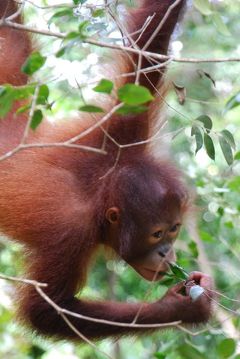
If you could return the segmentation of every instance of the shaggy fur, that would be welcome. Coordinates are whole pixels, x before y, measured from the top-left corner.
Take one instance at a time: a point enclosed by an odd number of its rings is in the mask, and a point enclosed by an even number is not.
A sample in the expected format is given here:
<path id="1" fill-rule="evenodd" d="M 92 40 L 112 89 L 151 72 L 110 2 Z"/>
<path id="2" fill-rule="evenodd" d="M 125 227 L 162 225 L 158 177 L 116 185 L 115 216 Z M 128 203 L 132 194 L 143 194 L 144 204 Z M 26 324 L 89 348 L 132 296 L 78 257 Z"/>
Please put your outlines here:
<path id="1" fill-rule="evenodd" d="M 118 147 L 108 137 L 105 144 L 106 156 L 76 149 L 56 148 L 30 149 L 20 152 L 0 163 L 0 227 L 2 232 L 23 244 L 26 250 L 26 277 L 49 284 L 45 292 L 59 305 L 69 310 L 92 317 L 130 323 L 136 314 L 141 304 L 135 304 L 104 302 L 94 302 L 76 299 L 74 296 L 79 288 L 84 286 L 86 274 L 90 259 L 100 244 L 108 244 L 108 235 L 109 225 L 105 216 L 106 210 L 112 206 L 117 206 L 121 211 L 121 221 L 114 248 L 126 261 L 141 254 L 141 240 L 147 236 L 151 225 L 157 222 L 159 218 L 168 222 L 172 211 L 181 211 L 186 202 L 187 193 L 181 182 L 181 176 L 173 166 L 162 159 L 157 160 L 151 155 L 147 145 L 132 147 L 124 149 L 114 170 L 104 177 L 115 161 Z M 66 338 L 78 337 L 66 324 L 56 311 L 38 295 L 33 287 L 23 286 L 19 294 L 20 314 L 24 321 L 30 324 L 42 334 Z M 31 51 L 30 37 L 24 32 L 11 29 L 3 26 L 0 30 L 1 51 L 0 60 L 0 84 L 24 85 L 28 80 L 21 72 L 21 66 Z M 147 139 L 150 135 L 152 118 L 157 106 L 155 101 L 144 114 L 123 116 L 115 115 L 108 121 L 108 133 L 122 145 Z M 184 310 L 176 301 L 172 304 L 163 300 L 156 303 L 144 304 L 137 323 L 161 323 L 181 319 L 187 322 L 197 322 L 206 320 L 210 312 L 205 308 L 197 308 L 195 304 L 188 303 L 188 309 Z M 141 28 L 148 16 L 155 15 L 137 42 L 139 49 L 143 47 L 162 19 L 173 0 L 144 0 L 139 8 L 128 13 L 126 23 L 130 34 Z M 35 133 L 30 133 L 29 142 L 56 142 L 70 138 L 91 126 L 95 121 L 91 116 L 85 115 L 77 120 L 70 120 L 55 126 L 44 121 Z M 16 146 L 21 138 L 27 119 L 27 114 L 15 114 L 16 109 L 22 104 L 16 102 L 11 111 L 0 123 L 0 132 L 1 154 Z M 71 318 L 72 322 L 80 332 L 90 338 L 95 338 L 128 333 L 131 329 L 88 321 L 77 318 Z M 155 38 L 146 50 L 166 54 L 170 37 L 178 20 L 184 1 L 182 1 L 171 13 Z M 81 144 L 100 148 L 104 140 L 104 132 L 98 128 L 77 142 Z M 162 72 L 154 71 L 146 75 L 140 75 L 140 84 L 147 86 L 155 96 L 155 89 L 161 81 Z M 125 57 L 119 54 L 119 69 L 132 73 L 136 68 L 137 56 Z M 13 0 L 0 1 L 0 18 L 6 17 L 15 12 L 17 8 Z M 153 64 L 143 57 L 142 68 L 149 67 Z M 134 81 L 134 77 L 128 77 L 125 82 Z M 133 40 L 137 40 L 139 34 L 133 36 Z M 21 22 L 20 16 L 16 21 Z"/>

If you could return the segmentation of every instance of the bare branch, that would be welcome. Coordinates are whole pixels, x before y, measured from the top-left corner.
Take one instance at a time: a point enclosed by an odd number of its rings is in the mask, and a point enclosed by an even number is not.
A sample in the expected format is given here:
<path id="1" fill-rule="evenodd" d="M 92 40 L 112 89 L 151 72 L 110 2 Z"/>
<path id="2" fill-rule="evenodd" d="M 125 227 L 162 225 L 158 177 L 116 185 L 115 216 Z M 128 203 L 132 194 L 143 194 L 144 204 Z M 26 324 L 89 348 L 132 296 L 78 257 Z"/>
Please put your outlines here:
<path id="1" fill-rule="evenodd" d="M 32 100 L 31 108 L 30 109 L 27 123 L 25 127 L 24 133 L 21 141 L 21 145 L 24 145 L 25 141 L 26 142 L 29 132 L 29 131 L 33 117 L 36 106 L 39 93 L 39 91 L 40 85 L 37 85 L 35 89 L 34 94 Z"/>
<path id="2" fill-rule="evenodd" d="M 161 21 L 157 27 L 143 47 L 142 50 L 146 50 L 152 42 L 160 32 L 161 29 L 165 23 L 172 11 L 182 0 L 177 0 L 171 5 L 170 5 Z"/>
<path id="3" fill-rule="evenodd" d="M 70 144 L 75 142 L 81 139 L 85 136 L 87 135 L 97 128 L 98 128 L 108 121 L 115 112 L 123 106 L 123 102 L 119 104 L 115 105 L 106 115 L 95 124 L 90 127 L 79 134 L 70 139 L 71 140 L 66 141 L 67 144 Z"/>
<path id="4" fill-rule="evenodd" d="M 74 317 L 88 321 L 105 324 L 121 327 L 134 328 L 159 328 L 174 327 L 182 323 L 180 321 L 175 321 L 167 323 L 147 324 L 140 324 L 128 323 L 118 322 L 100 319 L 83 315 L 78 313 L 67 310 L 59 306 L 53 301 L 50 298 L 43 290 L 42 288 L 47 286 L 47 283 L 42 283 L 32 280 L 8 276 L 0 274 L 0 279 L 2 279 L 16 282 L 20 282 L 25 284 L 34 286 L 37 291 L 43 299 L 55 309 L 59 314 L 63 313 L 68 315 Z"/>
<path id="5" fill-rule="evenodd" d="M 76 328 L 67 317 L 66 315 L 60 312 L 60 315 L 72 331 L 76 333 L 78 336 L 79 337 L 88 344 L 94 349 L 100 353 L 102 353 L 102 354 L 110 359 L 115 359 L 107 353 L 98 348 L 96 344 L 95 344 L 91 341 Z"/>
<path id="6" fill-rule="evenodd" d="M 45 283 L 41 283 L 34 280 L 25 279 L 11 276 L 3 275 L 5 274 L 0 274 L 0 279 L 8 280 L 9 281 L 18 282 L 34 286 L 45 287 L 49 286 Z"/>
<path id="7" fill-rule="evenodd" d="M 172 56 L 159 54 L 130 47 L 121 45 L 107 43 L 91 39 L 85 39 L 81 41 L 88 44 L 111 49 L 125 51 L 139 55 L 149 57 L 160 60 L 171 60 L 172 62 L 183 63 L 212 63 L 233 62 L 240 62 L 240 57 L 215 58 L 180 58 Z M 0 27 L 5 26 L 23 31 L 29 32 L 62 39 L 66 39 L 68 34 L 64 33 L 60 33 L 42 29 L 38 29 L 6 20 L 7 19 L 0 19 Z"/>
<path id="8" fill-rule="evenodd" d="M 96 148 L 88 146 L 81 145 L 68 143 L 66 142 L 55 142 L 51 143 L 45 143 L 21 144 L 21 143 L 12 150 L 9 151 L 0 157 L 0 161 L 2 161 L 13 156 L 15 154 L 21 151 L 32 148 L 49 148 L 53 147 L 72 148 L 78 149 L 84 151 L 96 153 L 105 155 L 107 151 L 105 151 L 100 148 Z"/>
<path id="9" fill-rule="evenodd" d="M 7 21 L 11 21 L 16 19 L 22 12 L 24 8 L 25 4 L 25 0 L 23 1 L 22 2 L 18 8 L 16 12 L 6 18 Z"/>

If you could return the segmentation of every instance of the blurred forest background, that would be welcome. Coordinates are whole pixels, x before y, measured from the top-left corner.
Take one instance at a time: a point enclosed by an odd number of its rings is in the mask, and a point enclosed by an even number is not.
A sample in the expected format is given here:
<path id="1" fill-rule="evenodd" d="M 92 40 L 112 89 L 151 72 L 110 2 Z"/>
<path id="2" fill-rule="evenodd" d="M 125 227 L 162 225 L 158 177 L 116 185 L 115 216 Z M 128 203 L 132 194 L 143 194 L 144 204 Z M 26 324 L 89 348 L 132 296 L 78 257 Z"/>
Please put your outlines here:
<path id="1" fill-rule="evenodd" d="M 188 328 L 190 332 L 172 330 L 160 331 L 137 338 L 125 338 L 114 341 L 108 339 L 97 343 L 98 348 L 116 359 L 193 359 L 240 358 L 240 196 L 240 62 L 173 63 L 169 67 L 166 77 L 170 88 L 166 101 L 165 111 L 168 124 L 159 144 L 168 143 L 174 160 L 184 172 L 191 188 L 195 189 L 198 209 L 196 213 L 198 232 L 187 224 L 176 244 L 179 264 L 188 272 L 199 269 L 214 276 L 219 297 L 214 316 L 208 325 L 198 328 Z M 34 77 L 47 85 L 49 92 L 47 104 L 39 105 L 39 111 L 51 120 L 77 115 L 80 106 L 91 101 L 94 93 L 92 89 L 102 77 L 98 64 L 110 67 L 115 55 L 107 49 L 83 43 L 76 32 L 99 41 L 120 44 L 118 32 L 102 1 L 69 0 L 59 7 L 60 1 L 35 0 L 26 2 L 24 11 L 26 24 L 35 28 L 70 34 L 66 40 L 33 34 L 33 39 L 46 61 Z M 240 20 L 240 2 L 232 0 L 196 0 L 188 6 L 184 20 L 174 36 L 171 51 L 174 56 L 202 59 L 207 58 L 215 59 L 236 57 L 240 58 Z M 0 279 L 0 357 L 4 359 L 104 359 L 104 354 L 85 343 L 79 345 L 68 342 L 53 342 L 37 338 L 26 329 L 16 323 L 14 316 L 14 283 Z M 146 282 L 125 264 L 100 255 L 93 267 L 87 286 L 81 294 L 92 298 L 109 298 L 122 301 L 155 300 L 164 294 L 169 284 L 167 280 L 152 284 Z M 0 237 L 0 273 L 12 276 L 21 276 L 22 269 L 20 246 Z M 119 7 L 112 6 L 112 11 L 121 12 L 124 2 L 114 1 Z M 211 137 L 213 145 L 206 141 L 202 144 L 204 134 Z M 134 6 L 133 1 L 128 1 L 128 6 Z M 0 103 L 0 115 L 4 105 Z"/>

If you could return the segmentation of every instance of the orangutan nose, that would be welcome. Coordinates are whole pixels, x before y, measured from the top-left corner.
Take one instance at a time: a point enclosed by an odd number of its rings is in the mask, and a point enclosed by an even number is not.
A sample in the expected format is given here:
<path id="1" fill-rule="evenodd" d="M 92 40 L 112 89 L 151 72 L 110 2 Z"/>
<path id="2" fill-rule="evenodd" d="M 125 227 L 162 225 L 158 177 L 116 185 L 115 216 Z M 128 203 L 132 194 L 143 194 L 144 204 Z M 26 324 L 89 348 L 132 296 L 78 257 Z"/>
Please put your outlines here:
<path id="1" fill-rule="evenodd" d="M 165 258 L 164 257 L 167 255 L 161 251 L 158 251 L 158 253 L 161 257 Z"/>
<path id="2" fill-rule="evenodd" d="M 158 254 L 163 258 L 169 253 L 172 247 L 172 244 L 166 241 L 164 244 L 164 242 L 159 245 L 158 250 Z"/>

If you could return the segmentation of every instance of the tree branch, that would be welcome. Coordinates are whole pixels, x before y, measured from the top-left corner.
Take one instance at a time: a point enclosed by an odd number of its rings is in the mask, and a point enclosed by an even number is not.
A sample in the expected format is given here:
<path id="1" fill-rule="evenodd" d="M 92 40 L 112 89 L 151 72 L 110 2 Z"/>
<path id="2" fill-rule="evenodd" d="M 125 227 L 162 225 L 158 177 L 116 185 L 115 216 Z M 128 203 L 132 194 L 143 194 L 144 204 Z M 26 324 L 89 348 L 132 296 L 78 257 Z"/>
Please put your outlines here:
<path id="1" fill-rule="evenodd" d="M 180 58 L 176 57 L 167 55 L 163 55 L 126 46 L 123 45 L 111 44 L 100 41 L 98 41 L 91 39 L 85 39 L 81 41 L 90 45 L 94 45 L 100 47 L 109 48 L 115 50 L 119 50 L 128 52 L 136 54 L 140 56 L 144 56 L 159 60 L 166 60 L 164 61 L 171 60 L 172 62 L 183 63 L 211 63 L 234 62 L 240 62 L 240 57 L 215 58 L 184 58 L 186 57 Z M 42 35 L 46 36 L 55 37 L 61 39 L 66 39 L 68 34 L 64 33 L 56 32 L 51 31 L 42 29 L 38 29 L 6 20 L 7 19 L 0 19 L 0 27 L 4 26 L 16 29 L 21 31 L 25 31 Z"/>

